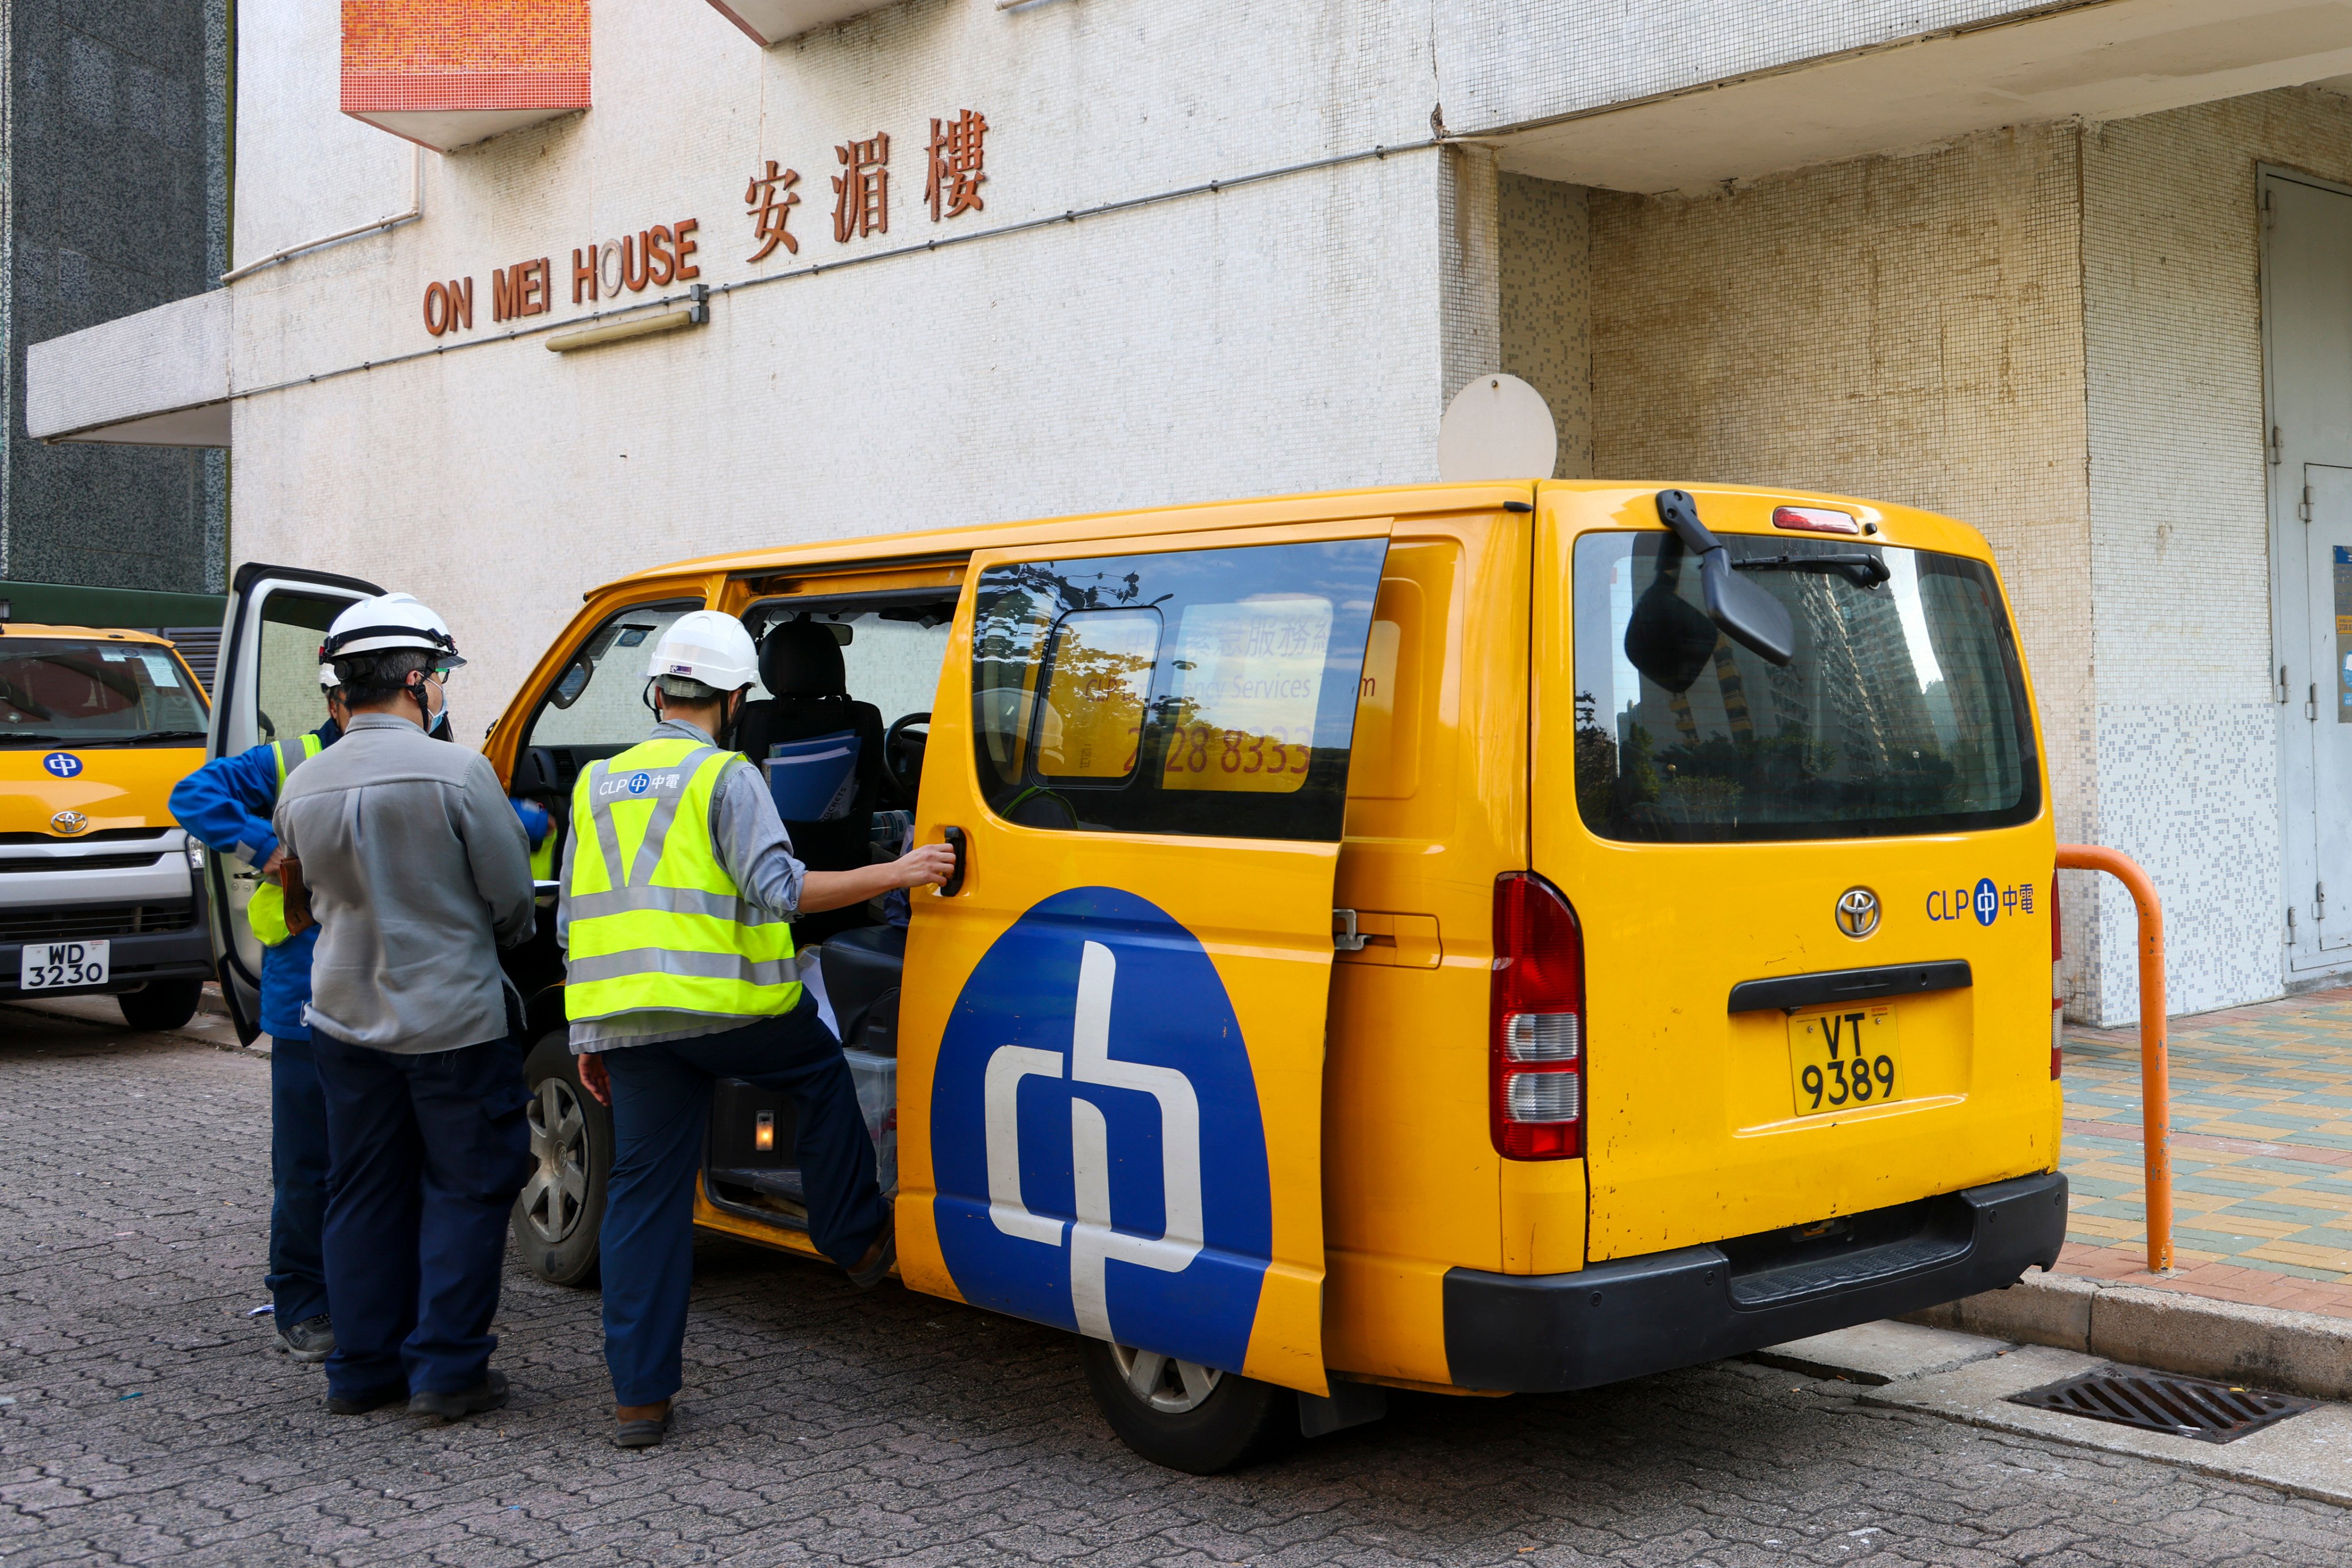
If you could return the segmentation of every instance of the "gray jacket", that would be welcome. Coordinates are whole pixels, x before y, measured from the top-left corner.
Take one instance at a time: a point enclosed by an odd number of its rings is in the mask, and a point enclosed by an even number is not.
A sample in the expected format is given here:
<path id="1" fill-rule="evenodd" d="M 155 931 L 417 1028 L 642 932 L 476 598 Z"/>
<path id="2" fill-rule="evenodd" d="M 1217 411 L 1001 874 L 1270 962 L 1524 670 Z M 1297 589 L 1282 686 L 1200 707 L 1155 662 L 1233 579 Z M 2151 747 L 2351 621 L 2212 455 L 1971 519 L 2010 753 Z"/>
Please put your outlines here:
<path id="1" fill-rule="evenodd" d="M 535 930 L 528 837 L 487 759 L 462 746 L 430 739 L 411 721 L 388 714 L 360 714 L 340 742 L 290 773 L 275 812 L 275 827 L 288 854 L 299 859 L 320 931 L 312 958 L 308 1024 L 343 1042 L 404 1054 L 437 1052 L 501 1038 L 509 1032 L 506 991 L 496 949 L 526 942 Z"/>

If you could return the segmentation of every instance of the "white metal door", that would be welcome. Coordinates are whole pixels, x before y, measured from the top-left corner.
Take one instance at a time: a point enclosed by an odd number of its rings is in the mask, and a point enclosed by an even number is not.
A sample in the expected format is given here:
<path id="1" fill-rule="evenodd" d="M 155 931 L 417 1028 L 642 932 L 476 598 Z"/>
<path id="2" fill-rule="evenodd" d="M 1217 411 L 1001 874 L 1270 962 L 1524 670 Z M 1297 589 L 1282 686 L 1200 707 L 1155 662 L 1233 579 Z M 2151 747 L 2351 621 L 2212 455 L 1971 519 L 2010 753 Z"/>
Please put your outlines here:
<path id="1" fill-rule="evenodd" d="M 2272 694 L 2277 717 L 2284 857 L 2283 931 L 2289 976 L 2340 968 L 2352 959 L 2352 671 L 2345 662 L 2352 653 L 2352 194 L 2267 172 L 2261 177 L 2264 227 L 2263 314 L 2270 472 L 2273 641 Z"/>
<path id="2" fill-rule="evenodd" d="M 2311 753 L 2313 869 L 2310 939 L 2323 954 L 2352 947 L 2352 466 L 2305 464 L 2305 647 L 2313 679 L 2305 683 L 2303 724 Z"/>

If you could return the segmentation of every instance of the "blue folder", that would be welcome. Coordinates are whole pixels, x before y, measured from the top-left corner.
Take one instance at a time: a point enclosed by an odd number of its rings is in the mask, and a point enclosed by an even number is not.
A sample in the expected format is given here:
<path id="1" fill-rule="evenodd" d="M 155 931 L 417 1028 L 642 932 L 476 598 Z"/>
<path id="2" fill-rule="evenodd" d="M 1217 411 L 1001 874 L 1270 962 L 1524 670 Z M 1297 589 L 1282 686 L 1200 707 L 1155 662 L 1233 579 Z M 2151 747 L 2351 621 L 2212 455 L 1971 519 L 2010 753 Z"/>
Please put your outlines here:
<path id="1" fill-rule="evenodd" d="M 847 815 L 856 795 L 860 739 L 853 731 L 803 741 L 774 744 L 763 763 L 772 797 L 783 820 L 806 822 L 834 820 Z"/>

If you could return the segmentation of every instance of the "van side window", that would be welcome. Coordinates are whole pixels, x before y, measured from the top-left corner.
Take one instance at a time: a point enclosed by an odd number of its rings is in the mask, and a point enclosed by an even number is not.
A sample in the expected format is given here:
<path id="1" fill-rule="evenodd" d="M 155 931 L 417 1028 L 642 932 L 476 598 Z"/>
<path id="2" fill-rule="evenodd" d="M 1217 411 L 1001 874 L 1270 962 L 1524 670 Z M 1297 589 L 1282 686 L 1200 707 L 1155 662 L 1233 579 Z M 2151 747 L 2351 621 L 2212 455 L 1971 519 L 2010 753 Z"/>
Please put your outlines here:
<path id="1" fill-rule="evenodd" d="M 984 572 L 977 592 L 973 677 L 975 749 L 984 795 L 998 815 L 1023 826 L 1077 830 L 1318 840 L 1340 837 L 1357 697 L 1387 541 L 1358 540 L 1005 564 Z"/>

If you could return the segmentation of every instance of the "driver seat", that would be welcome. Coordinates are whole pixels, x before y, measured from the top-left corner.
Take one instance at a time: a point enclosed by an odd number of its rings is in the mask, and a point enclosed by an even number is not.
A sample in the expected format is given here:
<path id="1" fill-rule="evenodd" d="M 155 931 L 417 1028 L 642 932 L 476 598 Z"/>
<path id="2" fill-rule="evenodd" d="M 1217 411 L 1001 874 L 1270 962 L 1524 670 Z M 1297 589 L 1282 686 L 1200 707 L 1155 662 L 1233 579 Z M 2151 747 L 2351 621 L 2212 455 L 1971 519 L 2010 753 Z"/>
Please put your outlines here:
<path id="1" fill-rule="evenodd" d="M 856 791 L 845 816 L 827 821 L 786 821 L 795 857 L 812 870 L 853 870 L 871 863 L 871 816 L 881 802 L 884 728 L 878 708 L 849 698 L 840 645 L 826 625 L 807 621 L 786 621 L 771 628 L 759 645 L 761 681 L 772 697 L 743 704 L 737 727 L 736 748 L 758 764 L 775 744 L 852 734 L 859 740 Z M 862 905 L 807 916 L 794 922 L 797 938 L 805 943 L 868 921 Z"/>

